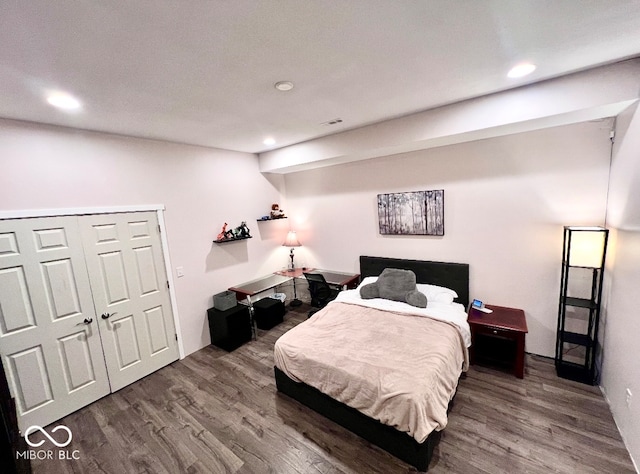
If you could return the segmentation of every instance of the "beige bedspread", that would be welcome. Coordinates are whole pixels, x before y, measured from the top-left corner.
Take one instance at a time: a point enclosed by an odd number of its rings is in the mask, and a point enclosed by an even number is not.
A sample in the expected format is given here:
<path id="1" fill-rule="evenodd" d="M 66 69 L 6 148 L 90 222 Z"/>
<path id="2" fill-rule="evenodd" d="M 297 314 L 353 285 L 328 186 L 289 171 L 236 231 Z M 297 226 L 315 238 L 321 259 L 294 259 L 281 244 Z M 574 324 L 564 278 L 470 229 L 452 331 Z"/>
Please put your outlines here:
<path id="1" fill-rule="evenodd" d="M 424 317 L 393 313 L 346 303 L 333 302 L 312 317 L 284 334 L 275 344 L 274 354 L 276 366 L 294 380 L 303 382 L 381 422 L 409 434 L 419 442 L 423 442 L 432 430 L 443 430 L 447 423 L 447 407 L 455 392 L 461 371 L 468 366 L 468 353 L 460 333 L 453 324 Z"/>

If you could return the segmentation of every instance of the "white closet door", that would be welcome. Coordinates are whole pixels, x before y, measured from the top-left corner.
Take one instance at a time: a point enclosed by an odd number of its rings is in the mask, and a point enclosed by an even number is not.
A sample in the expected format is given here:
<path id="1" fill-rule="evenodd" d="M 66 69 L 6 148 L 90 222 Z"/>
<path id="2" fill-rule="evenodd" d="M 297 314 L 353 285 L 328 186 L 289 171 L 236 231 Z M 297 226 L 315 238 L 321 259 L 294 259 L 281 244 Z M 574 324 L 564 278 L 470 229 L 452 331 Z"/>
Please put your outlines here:
<path id="1" fill-rule="evenodd" d="M 76 217 L 0 220 L 0 352 L 11 389 L 16 401 L 19 424 L 22 431 L 34 424 L 45 426 L 109 393 L 109 386 L 87 272 Z"/>
<path id="2" fill-rule="evenodd" d="M 157 370 L 178 359 L 178 350 L 156 214 L 152 212 L 81 216 L 79 220 L 89 274 L 111 388 L 115 391 Z"/>

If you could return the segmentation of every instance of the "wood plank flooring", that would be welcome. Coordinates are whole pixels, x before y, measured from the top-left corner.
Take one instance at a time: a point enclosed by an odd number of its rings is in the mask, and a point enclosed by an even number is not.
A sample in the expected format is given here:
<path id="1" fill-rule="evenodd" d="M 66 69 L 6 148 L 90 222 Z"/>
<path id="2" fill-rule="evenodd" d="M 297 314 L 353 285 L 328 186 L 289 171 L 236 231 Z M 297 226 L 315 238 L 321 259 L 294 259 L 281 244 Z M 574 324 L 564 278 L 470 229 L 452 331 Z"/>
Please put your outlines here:
<path id="1" fill-rule="evenodd" d="M 397 473 L 416 472 L 413 468 L 276 391 L 273 373 L 273 344 L 280 335 L 306 318 L 307 304 L 288 312 L 283 323 L 269 331 L 258 331 L 258 338 L 231 353 L 209 346 L 51 425 L 47 431 L 61 423 L 71 429 L 74 440 L 65 450 L 76 451 L 77 460 L 44 459 L 31 461 L 35 474 L 70 473 L 197 473 L 278 474 Z M 429 473 L 634 473 L 634 468 L 599 389 L 557 378 L 551 360 L 527 355 L 525 378 L 521 381 L 510 374 L 474 366 L 460 384 L 449 420 L 429 469 Z M 56 449 L 46 443 L 41 449 Z"/>

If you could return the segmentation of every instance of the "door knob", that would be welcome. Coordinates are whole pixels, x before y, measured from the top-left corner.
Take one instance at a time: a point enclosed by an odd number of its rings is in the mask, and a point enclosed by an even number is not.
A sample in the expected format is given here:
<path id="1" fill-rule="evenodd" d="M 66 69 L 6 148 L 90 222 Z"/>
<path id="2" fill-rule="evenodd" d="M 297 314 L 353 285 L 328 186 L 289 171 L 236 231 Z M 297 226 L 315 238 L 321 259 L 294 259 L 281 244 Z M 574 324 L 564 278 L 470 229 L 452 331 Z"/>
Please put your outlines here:
<path id="1" fill-rule="evenodd" d="M 108 319 L 109 317 L 115 315 L 113 314 L 117 314 L 115 312 L 113 313 L 105 313 L 101 315 L 101 318 L 104 320 Z"/>
<path id="2" fill-rule="evenodd" d="M 91 318 L 85 318 L 83 322 L 76 324 L 76 326 L 84 324 L 87 325 L 91 324 L 93 321 L 93 319 Z"/>

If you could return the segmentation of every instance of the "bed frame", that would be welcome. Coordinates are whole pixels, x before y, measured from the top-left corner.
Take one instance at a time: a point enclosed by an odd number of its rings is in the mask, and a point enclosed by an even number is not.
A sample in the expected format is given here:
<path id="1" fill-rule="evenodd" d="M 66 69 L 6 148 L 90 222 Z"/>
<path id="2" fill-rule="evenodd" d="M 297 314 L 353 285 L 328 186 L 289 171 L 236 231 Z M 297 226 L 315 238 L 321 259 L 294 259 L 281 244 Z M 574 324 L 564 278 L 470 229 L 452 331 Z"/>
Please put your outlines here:
<path id="1" fill-rule="evenodd" d="M 282 371 L 274 367 L 276 384 L 278 390 L 305 405 L 400 459 L 422 471 L 427 470 L 434 449 L 440 438 L 441 432 L 433 431 L 423 443 L 418 443 L 412 436 L 381 423 L 303 383 L 293 381 Z M 424 283 L 448 287 L 456 291 L 458 295 L 456 301 L 467 307 L 469 298 L 469 265 L 465 264 L 360 256 L 360 270 L 361 278 L 378 275 L 386 268 L 396 268 L 412 270 L 416 275 L 418 283 Z"/>

